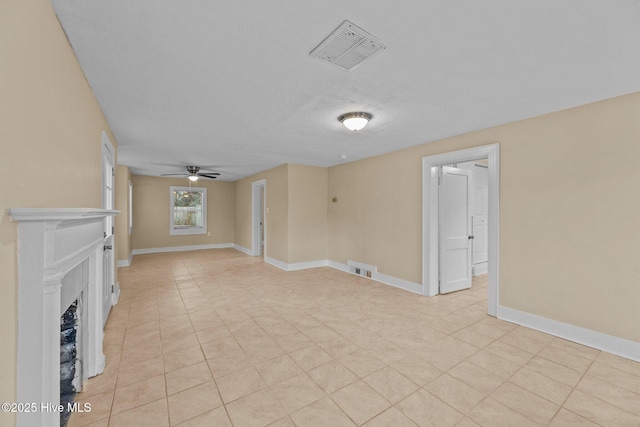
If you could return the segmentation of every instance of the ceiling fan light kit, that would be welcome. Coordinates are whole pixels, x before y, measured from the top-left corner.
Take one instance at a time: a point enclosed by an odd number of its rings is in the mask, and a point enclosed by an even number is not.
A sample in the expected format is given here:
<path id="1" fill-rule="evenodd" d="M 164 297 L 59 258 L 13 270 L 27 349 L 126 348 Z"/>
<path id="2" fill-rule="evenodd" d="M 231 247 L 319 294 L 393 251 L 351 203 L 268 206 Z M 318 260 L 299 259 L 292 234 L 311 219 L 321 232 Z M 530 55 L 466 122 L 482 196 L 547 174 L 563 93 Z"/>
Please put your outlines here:
<path id="1" fill-rule="evenodd" d="M 216 179 L 221 174 L 217 172 L 200 172 L 200 166 L 186 166 L 187 174 L 163 174 L 160 176 L 174 176 L 178 175 L 184 178 L 188 178 L 191 182 L 196 182 L 201 177 L 212 179 Z"/>
<path id="2" fill-rule="evenodd" d="M 372 119 L 372 115 L 370 113 L 362 112 L 352 112 L 341 115 L 337 119 L 348 129 L 352 131 L 357 131 L 363 129 L 368 123 Z"/>

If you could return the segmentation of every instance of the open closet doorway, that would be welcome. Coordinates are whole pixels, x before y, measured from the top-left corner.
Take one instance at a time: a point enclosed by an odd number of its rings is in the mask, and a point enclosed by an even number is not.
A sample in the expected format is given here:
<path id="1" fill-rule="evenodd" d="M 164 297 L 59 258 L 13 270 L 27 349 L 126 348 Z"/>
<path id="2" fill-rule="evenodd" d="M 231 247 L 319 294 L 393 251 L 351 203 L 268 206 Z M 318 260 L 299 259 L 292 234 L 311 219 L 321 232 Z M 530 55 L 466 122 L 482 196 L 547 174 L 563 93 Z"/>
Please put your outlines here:
<path id="1" fill-rule="evenodd" d="M 488 314 L 497 317 L 499 276 L 498 277 L 499 252 L 499 144 L 485 146 L 427 157 L 423 158 L 423 294 L 430 296 L 440 294 L 444 279 L 446 291 L 452 291 L 470 286 L 472 273 L 478 260 L 476 273 L 480 274 L 484 268 L 488 277 L 487 294 Z M 482 265 L 480 252 L 474 261 L 474 247 L 470 241 L 475 239 L 473 219 L 475 196 L 471 196 L 475 185 L 468 161 L 472 165 L 486 163 L 486 228 L 486 262 Z M 448 174 L 445 181 L 447 195 L 441 198 L 441 185 L 443 181 L 443 174 Z M 476 223 L 480 235 L 482 222 L 479 214 Z M 452 197 L 449 191 L 457 191 L 458 195 Z M 464 204 L 468 208 L 466 212 L 459 208 Z M 447 243 L 442 240 L 451 238 Z"/>
<path id="2" fill-rule="evenodd" d="M 265 214 L 267 210 L 266 207 L 266 180 L 262 180 L 252 182 L 252 240 L 251 255 L 256 256 L 265 256 L 266 238 L 266 219 Z"/>
<path id="3" fill-rule="evenodd" d="M 473 161 L 457 163 L 439 167 L 439 255 L 440 265 L 439 294 L 471 288 L 473 283 L 482 282 L 488 272 L 488 158 Z"/>

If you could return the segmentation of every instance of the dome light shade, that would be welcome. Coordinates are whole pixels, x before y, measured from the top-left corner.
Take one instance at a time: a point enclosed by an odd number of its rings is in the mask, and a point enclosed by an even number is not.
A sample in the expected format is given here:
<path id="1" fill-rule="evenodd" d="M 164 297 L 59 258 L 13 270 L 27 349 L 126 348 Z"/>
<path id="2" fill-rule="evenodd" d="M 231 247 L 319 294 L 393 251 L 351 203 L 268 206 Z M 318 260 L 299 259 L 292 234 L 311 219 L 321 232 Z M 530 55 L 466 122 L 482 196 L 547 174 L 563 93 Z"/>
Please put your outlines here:
<path id="1" fill-rule="evenodd" d="M 372 118 L 371 114 L 364 112 L 353 112 L 341 115 L 338 119 L 346 128 L 352 131 L 357 131 L 363 129 L 367 125 L 368 121 Z"/>
<path id="2" fill-rule="evenodd" d="M 188 178 L 189 180 L 194 182 L 198 180 L 200 178 L 196 175 L 189 175 Z"/>

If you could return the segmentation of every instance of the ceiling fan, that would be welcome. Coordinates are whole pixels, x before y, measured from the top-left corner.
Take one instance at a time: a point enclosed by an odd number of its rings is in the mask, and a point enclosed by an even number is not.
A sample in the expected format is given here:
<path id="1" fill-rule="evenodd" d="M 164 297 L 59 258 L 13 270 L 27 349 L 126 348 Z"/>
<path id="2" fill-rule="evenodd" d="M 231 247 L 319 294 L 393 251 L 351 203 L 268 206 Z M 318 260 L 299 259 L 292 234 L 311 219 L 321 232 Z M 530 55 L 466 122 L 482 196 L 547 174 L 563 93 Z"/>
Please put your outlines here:
<path id="1" fill-rule="evenodd" d="M 161 176 L 177 176 L 186 177 L 192 181 L 197 181 L 201 177 L 211 179 L 215 179 L 221 174 L 217 172 L 205 172 L 207 173 L 199 172 L 201 167 L 197 166 L 186 166 L 187 175 L 183 173 L 177 174 L 161 174 Z"/>

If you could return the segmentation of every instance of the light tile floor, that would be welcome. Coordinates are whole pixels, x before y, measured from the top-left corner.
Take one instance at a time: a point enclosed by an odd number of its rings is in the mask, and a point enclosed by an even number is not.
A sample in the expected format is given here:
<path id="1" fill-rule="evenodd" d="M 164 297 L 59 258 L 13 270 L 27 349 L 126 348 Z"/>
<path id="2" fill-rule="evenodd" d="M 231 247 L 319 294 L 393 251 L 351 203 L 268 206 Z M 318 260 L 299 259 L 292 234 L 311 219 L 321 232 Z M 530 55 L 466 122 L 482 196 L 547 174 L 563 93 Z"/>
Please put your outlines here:
<path id="1" fill-rule="evenodd" d="M 330 427 L 362 425 L 370 427 L 433 426 L 638 426 L 640 422 L 640 364 L 488 316 L 486 310 L 486 278 L 475 281 L 472 289 L 430 299 L 328 268 L 285 272 L 232 249 L 213 250 L 136 256 L 131 267 L 118 270 L 122 293 L 108 320 L 104 342 L 107 365 L 104 374 L 89 380 L 78 401 L 92 403 L 92 412 L 73 414 L 68 426 L 269 426 Z"/>

